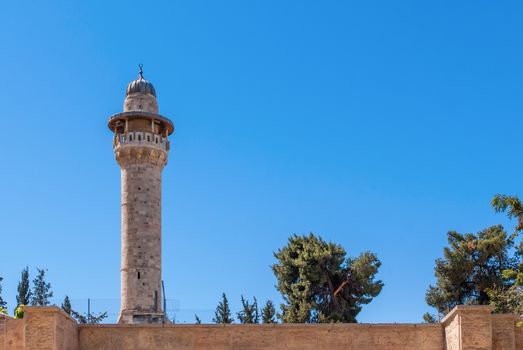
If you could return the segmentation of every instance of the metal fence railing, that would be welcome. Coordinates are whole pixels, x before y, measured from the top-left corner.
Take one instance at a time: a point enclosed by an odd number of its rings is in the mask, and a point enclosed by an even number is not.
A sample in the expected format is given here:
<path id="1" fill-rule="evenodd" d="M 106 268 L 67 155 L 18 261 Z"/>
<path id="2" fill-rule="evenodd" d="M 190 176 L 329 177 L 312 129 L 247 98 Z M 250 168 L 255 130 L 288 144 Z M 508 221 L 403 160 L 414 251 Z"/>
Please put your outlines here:
<path id="1" fill-rule="evenodd" d="M 107 317 L 100 323 L 111 324 L 117 322 L 118 315 L 120 308 L 120 299 L 110 298 L 78 298 L 70 297 L 71 305 L 72 309 L 85 317 L 91 316 L 95 317 L 107 311 Z M 175 323 L 186 323 L 188 324 L 196 322 L 195 315 L 199 317 L 203 323 L 211 323 L 214 316 L 214 310 L 208 309 L 202 309 L 184 308 L 180 306 L 180 301 L 176 299 L 166 299 L 165 303 L 166 307 L 166 313 L 169 319 Z M 52 298 L 51 305 L 61 306 L 64 300 Z"/>

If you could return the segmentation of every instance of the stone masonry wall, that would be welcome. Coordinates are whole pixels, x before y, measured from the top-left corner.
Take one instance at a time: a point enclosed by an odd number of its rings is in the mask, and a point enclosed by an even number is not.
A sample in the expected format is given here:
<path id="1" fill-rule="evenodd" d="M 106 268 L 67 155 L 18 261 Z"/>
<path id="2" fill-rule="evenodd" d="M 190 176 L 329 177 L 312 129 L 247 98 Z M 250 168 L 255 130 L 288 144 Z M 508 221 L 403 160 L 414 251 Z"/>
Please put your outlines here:
<path id="1" fill-rule="evenodd" d="M 488 306 L 457 306 L 441 321 L 445 328 L 446 350 L 491 350 L 493 341 L 492 324 L 492 308 Z"/>
<path id="2" fill-rule="evenodd" d="M 0 350 L 25 350 L 24 320 L 20 320 L 11 318 L 6 316 L 0 315 Z"/>
<path id="3" fill-rule="evenodd" d="M 516 327 L 514 326 L 517 320 L 514 315 L 492 315 L 492 349 L 494 350 L 509 349 L 514 350 L 519 349 L 523 349 L 523 343 L 521 347 L 516 347 Z"/>
<path id="4" fill-rule="evenodd" d="M 8 317 L 0 316 L 0 350 L 79 350 L 78 335 L 78 327 L 76 322 L 58 307 L 25 307 L 25 314 L 23 319 L 15 319 Z"/>
<path id="5" fill-rule="evenodd" d="M 320 350 L 428 350 L 442 350 L 444 346 L 441 325 L 375 325 L 341 324 L 307 325 L 301 324 L 276 325 L 170 325 L 162 326 L 158 325 L 136 326 L 127 325 L 83 326 L 79 328 L 80 345 L 82 350 L 113 350 L 117 349 L 136 350 L 168 350 L 210 349 L 277 350 L 281 349 Z"/>
<path id="6" fill-rule="evenodd" d="M 321 324 L 229 325 L 123 325 L 78 325 L 58 307 L 27 307 L 24 319 L 18 320 L 0 315 L 0 350 L 190 350 L 223 350 L 227 349 L 248 350 L 281 350 L 285 349 L 344 350 L 523 350 L 523 327 L 516 327 L 517 318 L 513 315 L 492 315 L 490 307 L 474 306 L 457 306 L 440 324 Z"/>
<path id="7" fill-rule="evenodd" d="M 515 336 L 516 342 L 515 340 L 516 346 L 516 350 L 518 350 L 523 349 L 523 326 L 521 326 L 515 328 Z"/>

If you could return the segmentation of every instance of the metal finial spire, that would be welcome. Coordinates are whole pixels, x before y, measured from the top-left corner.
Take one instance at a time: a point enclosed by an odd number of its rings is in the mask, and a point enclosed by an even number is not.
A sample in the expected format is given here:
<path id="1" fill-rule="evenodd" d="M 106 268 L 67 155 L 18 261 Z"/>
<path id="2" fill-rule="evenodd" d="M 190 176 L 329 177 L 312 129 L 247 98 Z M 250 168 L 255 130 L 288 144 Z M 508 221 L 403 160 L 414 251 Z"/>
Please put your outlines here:
<path id="1" fill-rule="evenodd" d="M 143 77 L 143 65 L 141 62 L 139 65 L 139 74 L 142 79 Z"/>

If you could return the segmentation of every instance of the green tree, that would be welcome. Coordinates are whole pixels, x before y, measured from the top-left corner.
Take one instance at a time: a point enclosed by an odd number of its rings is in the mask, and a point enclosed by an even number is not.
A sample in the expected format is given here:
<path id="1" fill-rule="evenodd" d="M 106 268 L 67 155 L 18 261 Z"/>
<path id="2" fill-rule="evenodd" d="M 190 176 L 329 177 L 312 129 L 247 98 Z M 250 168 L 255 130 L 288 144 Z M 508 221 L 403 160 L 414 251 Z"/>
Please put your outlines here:
<path id="1" fill-rule="evenodd" d="M 242 310 L 237 313 L 238 320 L 243 324 L 259 323 L 259 311 L 256 298 L 254 296 L 254 300 L 252 304 L 241 295 Z"/>
<path id="2" fill-rule="evenodd" d="M 71 315 L 72 307 L 71 302 L 68 296 L 66 295 L 62 304 L 61 307 L 64 311 L 66 313 L 69 315 Z"/>
<path id="3" fill-rule="evenodd" d="M 1 283 L 0 284 L 0 308 L 4 309 L 5 311 L 5 309 L 7 305 L 7 304 L 3 298 L 2 297 L 2 289 L 3 291 Z M 3 279 L 4 278 L 0 277 L 0 281 L 1 282 L 3 281 Z"/>
<path id="4" fill-rule="evenodd" d="M 494 196 L 491 204 L 496 212 L 505 212 L 509 218 L 517 218 L 517 223 L 515 227 L 515 232 L 509 237 L 516 245 L 515 241 L 523 230 L 523 205 L 518 197 L 498 194 Z M 506 278 L 515 281 L 517 286 L 523 286 L 523 259 L 520 258 L 523 256 L 523 240 L 520 240 L 517 246 L 517 253 L 519 258 L 519 265 L 514 269 L 506 270 L 504 273 Z"/>
<path id="5" fill-rule="evenodd" d="M 68 296 L 66 295 L 62 304 L 62 309 L 69 315 L 75 319 L 78 323 L 83 324 L 97 324 L 101 323 L 104 319 L 108 317 L 107 311 L 102 313 L 94 314 L 89 312 L 87 313 L 81 313 L 76 311 L 72 308 L 72 304 Z"/>
<path id="6" fill-rule="evenodd" d="M 517 259 L 509 254 L 513 244 L 501 225 L 490 227 L 475 234 L 469 233 L 463 234 L 453 231 L 448 232 L 448 242 L 449 246 L 444 248 L 443 257 L 436 260 L 435 267 L 436 284 L 429 286 L 426 295 L 426 303 L 437 310 L 440 318 L 457 305 L 466 304 L 486 305 L 492 303 L 488 290 L 495 288 L 506 290 L 512 285 L 503 278 L 503 271 L 515 267 Z M 428 320 L 428 316 L 423 318 Z"/>
<path id="7" fill-rule="evenodd" d="M 233 320 L 231 316 L 231 311 L 230 309 L 228 300 L 225 293 L 222 293 L 222 300 L 221 300 L 216 308 L 215 315 L 214 319 L 213 317 L 213 322 L 223 324 L 229 324 L 233 322 Z"/>
<path id="8" fill-rule="evenodd" d="M 253 297 L 253 302 L 254 316 L 253 323 L 258 324 L 260 322 L 260 318 L 259 309 L 256 297 Z"/>
<path id="9" fill-rule="evenodd" d="M 491 205 L 497 213 L 501 212 L 506 213 L 509 218 L 513 218 L 517 219 L 517 223 L 515 227 L 515 232 L 511 235 L 516 237 L 523 229 L 523 206 L 521 202 L 518 197 L 499 194 L 496 194 L 491 201 Z"/>
<path id="10" fill-rule="evenodd" d="M 46 306 L 50 304 L 50 300 L 53 296 L 53 292 L 51 290 L 51 284 L 45 281 L 45 277 L 46 269 L 37 269 L 37 277 L 33 281 L 33 294 L 31 300 L 31 306 Z"/>
<path id="11" fill-rule="evenodd" d="M 22 271 L 21 275 L 21 279 L 18 285 L 17 289 L 18 293 L 16 297 L 17 304 L 17 308 L 20 305 L 28 305 L 30 302 L 32 295 L 31 288 L 30 290 L 29 274 L 28 267 L 27 267 Z"/>
<path id="12" fill-rule="evenodd" d="M 98 324 L 102 322 L 106 317 L 107 319 L 107 312 L 105 312 L 97 314 L 82 314 L 73 310 L 71 310 L 71 316 L 76 319 L 77 322 L 81 324 Z"/>
<path id="13" fill-rule="evenodd" d="M 490 288 L 487 292 L 490 299 L 490 303 L 495 307 L 494 311 L 498 313 L 515 313 L 523 315 L 523 292 L 520 286 L 515 285 L 509 288 L 498 288 L 500 287 Z"/>
<path id="14" fill-rule="evenodd" d="M 427 312 L 423 315 L 423 319 L 425 323 L 437 323 L 439 320 L 433 315 Z"/>
<path id="15" fill-rule="evenodd" d="M 268 300 L 262 310 L 262 322 L 265 323 L 276 323 L 276 312 L 275 307 L 272 301 Z"/>
<path id="16" fill-rule="evenodd" d="M 365 252 L 356 258 L 346 257 L 346 251 L 339 245 L 324 240 L 311 233 L 301 236 L 296 234 L 290 237 L 287 245 L 277 251 L 274 255 L 279 262 L 271 267 L 277 278 L 277 288 L 282 294 L 285 304 L 281 305 L 282 312 L 280 316 L 283 322 L 301 323 L 336 322 L 356 322 L 356 317 L 361 310 L 363 304 L 369 304 L 381 291 L 384 283 L 374 279 L 381 264 L 376 255 L 370 252 Z"/>
<path id="17" fill-rule="evenodd" d="M 492 304 L 495 306 L 495 311 L 505 313 L 517 313 L 523 316 L 523 240 L 519 239 L 519 244 L 515 241 L 520 237 L 523 230 L 523 206 L 518 197 L 498 194 L 494 196 L 491 204 L 496 212 L 505 212 L 510 219 L 515 218 L 517 221 L 515 228 L 515 232 L 508 238 L 513 241 L 516 248 L 516 257 L 519 262 L 515 268 L 507 269 L 503 271 L 503 276 L 507 284 L 513 284 L 510 288 L 506 289 L 498 287 L 492 288 L 487 291 Z"/>

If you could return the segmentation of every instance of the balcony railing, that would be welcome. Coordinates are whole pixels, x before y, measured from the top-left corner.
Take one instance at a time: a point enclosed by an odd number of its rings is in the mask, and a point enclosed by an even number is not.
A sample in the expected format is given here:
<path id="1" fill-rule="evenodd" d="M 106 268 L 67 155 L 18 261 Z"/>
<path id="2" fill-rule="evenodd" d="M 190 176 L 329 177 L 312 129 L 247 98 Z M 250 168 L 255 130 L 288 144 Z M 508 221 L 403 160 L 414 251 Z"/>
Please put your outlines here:
<path id="1" fill-rule="evenodd" d="M 147 132 L 140 132 L 136 131 L 134 132 L 129 132 L 121 134 L 115 134 L 113 141 L 113 148 L 116 148 L 118 146 L 127 144 L 142 145 L 149 145 L 154 146 L 167 151 L 169 150 L 169 142 L 167 138 L 160 135 Z"/>

